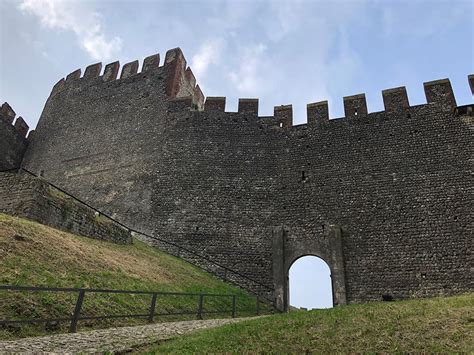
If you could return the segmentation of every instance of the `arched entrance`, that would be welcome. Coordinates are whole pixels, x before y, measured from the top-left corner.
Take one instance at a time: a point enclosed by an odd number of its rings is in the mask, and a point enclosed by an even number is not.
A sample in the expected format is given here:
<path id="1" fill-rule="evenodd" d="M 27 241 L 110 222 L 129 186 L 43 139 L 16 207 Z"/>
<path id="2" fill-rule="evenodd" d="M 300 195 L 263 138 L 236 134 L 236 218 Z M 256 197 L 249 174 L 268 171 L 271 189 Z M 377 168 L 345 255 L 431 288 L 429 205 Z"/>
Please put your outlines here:
<path id="1" fill-rule="evenodd" d="M 333 307 L 333 299 L 331 273 L 329 266 L 323 259 L 313 255 L 307 255 L 299 258 L 291 264 L 289 271 L 289 305 L 293 307 L 300 308 L 312 309 L 329 308 Z"/>
<path id="2" fill-rule="evenodd" d="M 288 311 L 290 305 L 289 292 L 289 274 L 290 268 L 294 262 L 302 257 L 310 255 L 318 256 L 326 262 L 330 270 L 333 301 L 334 306 L 346 303 L 346 296 L 344 266 L 344 261 L 342 251 L 342 231 L 339 226 L 327 224 L 324 229 L 324 233 L 312 238 L 298 238 L 299 233 L 295 233 L 289 228 L 282 226 L 274 228 L 272 232 L 272 261 L 275 308 L 281 311 Z"/>

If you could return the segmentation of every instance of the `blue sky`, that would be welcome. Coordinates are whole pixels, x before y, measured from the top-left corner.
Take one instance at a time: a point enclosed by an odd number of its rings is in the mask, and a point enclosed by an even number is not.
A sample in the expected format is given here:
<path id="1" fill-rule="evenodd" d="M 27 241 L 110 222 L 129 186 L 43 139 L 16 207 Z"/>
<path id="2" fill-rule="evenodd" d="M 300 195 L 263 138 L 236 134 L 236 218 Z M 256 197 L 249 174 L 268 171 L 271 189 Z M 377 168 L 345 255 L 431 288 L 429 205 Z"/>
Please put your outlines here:
<path id="1" fill-rule="evenodd" d="M 17 113 L 25 118 L 31 127 L 35 126 L 53 84 L 73 70 L 101 60 L 104 64 L 117 60 L 123 64 L 156 53 L 164 55 L 167 49 L 181 47 L 206 96 L 227 96 L 227 111 L 235 111 L 239 97 L 260 97 L 260 115 L 272 115 L 274 105 L 293 104 L 295 124 L 306 122 L 306 103 L 329 100 L 331 117 L 343 117 L 342 97 L 366 92 L 369 112 L 383 110 L 381 90 L 406 85 L 411 105 L 424 104 L 423 82 L 447 77 L 451 80 L 458 104 L 472 103 L 472 97 L 467 84 L 467 75 L 474 72 L 474 0 L 426 0 L 264 1 L 253 0 L 245 1 L 117 1 L 1 0 L 0 5 L 1 50 L 0 59 L 0 100 L 9 102 Z"/>
<path id="2" fill-rule="evenodd" d="M 289 288 L 290 304 L 297 307 L 304 307 L 309 309 L 318 308 L 331 308 L 333 305 L 332 295 L 331 274 L 329 267 L 324 260 L 314 256 L 305 256 L 296 260 L 291 266 L 289 274 Z"/>

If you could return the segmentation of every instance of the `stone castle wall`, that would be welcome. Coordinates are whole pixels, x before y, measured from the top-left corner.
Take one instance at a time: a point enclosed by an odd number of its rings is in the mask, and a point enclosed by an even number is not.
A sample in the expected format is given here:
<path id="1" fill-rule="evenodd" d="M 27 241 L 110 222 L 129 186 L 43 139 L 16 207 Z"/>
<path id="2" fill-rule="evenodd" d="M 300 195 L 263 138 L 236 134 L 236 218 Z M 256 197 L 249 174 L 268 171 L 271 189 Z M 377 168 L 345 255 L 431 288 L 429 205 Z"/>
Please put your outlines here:
<path id="1" fill-rule="evenodd" d="M 170 98 L 175 98 L 182 90 L 188 95 L 193 91 L 192 104 L 198 108 L 202 106 L 203 96 L 180 50 L 168 51 L 163 67 L 159 67 L 159 54 L 146 59 L 141 72 L 137 73 L 138 61 L 124 65 L 119 80 L 117 76 L 119 71 L 119 62 L 107 65 L 103 75 L 99 77 L 100 63 L 87 68 L 81 79 L 79 69 L 57 83 L 48 99 L 38 125 L 35 139 L 26 155 L 24 165 L 37 173 L 43 172 L 45 178 L 64 186 L 73 194 L 93 203 L 94 207 L 117 217 L 134 227 L 139 226 L 145 231 L 153 231 L 149 224 L 153 178 L 153 168 L 156 156 L 160 156 L 168 125 L 167 112 Z M 63 169 L 51 169 L 56 164 L 62 165 Z"/>
<path id="2" fill-rule="evenodd" d="M 132 238 L 130 232 L 115 222 L 91 209 L 47 183 L 24 172 L 10 172 L 8 173 L 0 173 L 0 213 L 5 213 L 16 216 L 27 218 L 58 229 L 96 239 L 113 242 L 119 244 L 132 244 Z"/>
<path id="3" fill-rule="evenodd" d="M 0 109 L 0 171 L 3 171 L 18 168 L 20 165 L 24 154 L 28 145 L 28 141 L 26 138 L 29 128 L 23 118 L 19 117 L 15 120 L 16 113 L 13 110 L 8 103 L 4 103 Z"/>
<path id="4" fill-rule="evenodd" d="M 428 104 L 410 107 L 404 87 L 383 91 L 385 112 L 368 113 L 364 94 L 344 98 L 346 117 L 329 121 L 327 101 L 308 105 L 308 124 L 293 127 L 291 106 L 277 106 L 273 117 L 258 117 L 258 100 L 244 99 L 239 102 L 239 112 L 225 112 L 225 98 L 208 97 L 203 106 L 203 97 L 179 49 L 167 52 L 164 66 L 153 65 L 137 72 L 138 65 L 124 65 L 121 79 L 117 79 L 118 63 L 109 64 L 101 77 L 99 64 L 89 67 L 83 77 L 76 71 L 57 84 L 46 104 L 35 135 L 23 162 L 24 166 L 133 228 L 183 246 L 256 281 L 251 287 L 242 280 L 233 280 L 260 293 L 270 289 L 276 298 L 287 299 L 287 272 L 293 261 L 304 255 L 318 255 L 328 263 L 332 271 L 336 303 L 378 300 L 383 293 L 399 298 L 448 294 L 472 291 L 472 278 L 468 269 L 473 228 L 472 201 L 472 116 L 455 114 L 456 105 L 449 81 L 443 80 L 424 84 Z M 182 257 L 197 263 L 197 259 L 185 253 Z"/>

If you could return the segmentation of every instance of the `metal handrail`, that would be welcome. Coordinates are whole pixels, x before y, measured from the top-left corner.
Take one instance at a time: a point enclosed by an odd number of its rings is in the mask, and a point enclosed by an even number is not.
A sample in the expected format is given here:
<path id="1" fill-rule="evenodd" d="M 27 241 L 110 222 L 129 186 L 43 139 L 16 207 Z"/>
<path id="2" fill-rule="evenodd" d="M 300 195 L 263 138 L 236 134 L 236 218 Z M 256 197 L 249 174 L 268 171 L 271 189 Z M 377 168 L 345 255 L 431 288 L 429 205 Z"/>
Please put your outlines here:
<path id="1" fill-rule="evenodd" d="M 198 293 L 135 290 L 120 290 L 89 288 L 69 288 L 47 287 L 22 286 L 0 285 L 0 290 L 38 292 L 67 292 L 78 293 L 74 311 L 71 317 L 34 319 L 14 320 L 0 319 L 0 325 L 15 324 L 27 324 L 55 322 L 65 321 L 70 322 L 69 332 L 73 333 L 77 331 L 77 325 L 80 320 L 96 320 L 126 318 L 147 318 L 149 322 L 153 322 L 155 316 L 186 315 L 196 314 L 197 319 L 203 319 L 204 314 L 230 313 L 233 318 L 237 317 L 237 311 L 255 311 L 252 309 L 237 309 L 237 299 L 246 298 L 245 296 L 240 296 L 232 294 Z M 124 314 L 96 316 L 81 316 L 82 307 L 86 293 L 101 293 L 124 294 L 143 294 L 152 296 L 150 307 L 147 313 Z M 157 312 L 156 300 L 158 296 L 189 296 L 194 297 L 199 296 L 199 300 L 195 311 L 189 310 L 174 312 L 161 313 Z M 223 310 L 204 310 L 204 301 L 205 297 L 209 298 L 216 297 L 226 297 L 231 298 L 232 308 Z M 255 314 L 259 316 L 260 312 L 259 305 L 261 301 L 258 295 L 256 297 L 256 303 Z"/>
<path id="2" fill-rule="evenodd" d="M 0 290 L 34 291 L 59 292 L 78 292 L 83 290 L 92 293 L 113 293 L 117 294 L 121 293 L 126 294 L 152 294 L 163 295 L 186 296 L 198 296 L 202 294 L 206 296 L 221 297 L 227 297 L 235 295 L 233 294 L 224 294 L 202 293 L 171 292 L 161 291 L 152 291 L 130 290 L 99 289 L 95 288 L 69 288 L 47 287 L 21 286 L 0 285 Z"/>

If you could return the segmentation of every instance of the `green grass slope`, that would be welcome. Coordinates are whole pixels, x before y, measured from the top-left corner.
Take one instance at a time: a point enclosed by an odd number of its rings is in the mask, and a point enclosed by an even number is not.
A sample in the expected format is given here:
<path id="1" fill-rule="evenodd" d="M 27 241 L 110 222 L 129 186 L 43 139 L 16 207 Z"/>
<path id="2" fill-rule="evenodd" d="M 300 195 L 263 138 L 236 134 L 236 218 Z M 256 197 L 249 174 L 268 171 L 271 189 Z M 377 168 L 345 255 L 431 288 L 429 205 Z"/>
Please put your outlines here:
<path id="1" fill-rule="evenodd" d="M 210 293 L 237 294 L 238 315 L 244 315 L 244 310 L 255 308 L 255 301 L 245 292 L 222 281 L 186 262 L 162 252 L 135 239 L 133 245 L 119 245 L 66 233 L 31 221 L 0 214 L 0 285 L 63 287 L 190 292 L 195 293 L 203 292 Z M 57 318 L 71 316 L 77 297 L 77 293 L 22 292 L 0 291 L 0 319 Z M 150 307 L 151 295 L 130 295 L 86 294 L 82 312 L 84 316 L 91 316 L 138 313 L 147 313 Z M 0 326 L 0 340 L 55 332 L 66 332 L 69 323 L 63 324 L 42 324 L 34 326 Z M 199 297 L 172 296 L 174 297 L 157 297 L 157 313 L 184 311 L 195 312 Z M 84 320 L 79 322 L 79 330 L 101 327 L 144 323 L 144 320 L 130 319 L 99 321 Z M 228 310 L 231 306 L 231 298 L 205 298 L 204 310 Z M 156 321 L 183 319 L 183 317 L 159 316 Z M 212 318 L 223 316 L 230 316 L 228 312 L 223 314 L 212 314 Z M 188 315 L 186 319 L 194 319 L 195 315 Z"/>
<path id="2" fill-rule="evenodd" d="M 404 353 L 409 352 L 422 353 L 474 353 L 474 294 L 455 297 L 438 298 L 387 303 L 376 303 L 342 306 L 331 309 L 277 315 L 230 325 L 197 333 L 137 351 L 141 353 L 279 353 L 318 353 L 322 354 L 343 353 Z"/>

